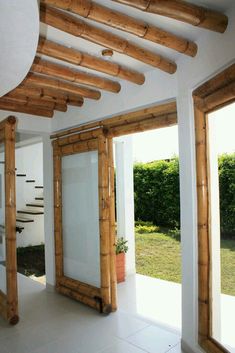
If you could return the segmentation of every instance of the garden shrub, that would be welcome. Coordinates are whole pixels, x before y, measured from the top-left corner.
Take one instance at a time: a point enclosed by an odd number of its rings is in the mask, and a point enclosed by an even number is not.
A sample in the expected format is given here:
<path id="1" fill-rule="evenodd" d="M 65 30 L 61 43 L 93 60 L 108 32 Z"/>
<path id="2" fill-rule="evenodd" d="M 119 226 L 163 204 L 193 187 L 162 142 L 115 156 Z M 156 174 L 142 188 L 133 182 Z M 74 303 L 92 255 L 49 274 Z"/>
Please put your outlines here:
<path id="1" fill-rule="evenodd" d="M 135 231 L 140 234 L 155 233 L 159 232 L 160 228 L 160 227 L 153 225 L 138 225 L 135 227 Z"/>
<path id="2" fill-rule="evenodd" d="M 134 186 L 135 208 L 135 218 L 140 226 L 142 221 L 153 223 L 153 224 L 174 229 L 180 227 L 180 206 L 179 183 L 179 164 L 178 157 L 170 160 L 155 161 L 150 163 L 136 163 L 134 166 Z M 235 236 L 235 153 L 231 154 L 225 154 L 219 157 L 219 176 L 220 198 L 220 207 L 221 229 L 222 235 Z"/>

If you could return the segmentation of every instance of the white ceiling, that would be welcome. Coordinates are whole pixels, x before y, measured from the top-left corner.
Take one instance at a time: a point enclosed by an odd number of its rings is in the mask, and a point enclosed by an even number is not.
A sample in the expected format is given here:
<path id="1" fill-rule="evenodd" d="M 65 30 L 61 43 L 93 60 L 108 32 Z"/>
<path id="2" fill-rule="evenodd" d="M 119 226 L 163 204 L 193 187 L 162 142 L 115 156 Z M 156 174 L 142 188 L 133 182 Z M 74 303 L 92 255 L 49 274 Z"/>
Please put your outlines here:
<path id="1" fill-rule="evenodd" d="M 96 2 L 114 9 L 118 10 L 136 18 L 140 19 L 173 33 L 191 40 L 196 41 L 207 30 L 194 27 L 178 21 L 154 14 L 146 13 L 124 5 L 118 4 L 111 0 L 97 0 Z M 73 47 L 96 56 L 101 57 L 101 52 L 104 47 L 92 43 L 84 39 L 78 38 L 41 23 L 40 32 L 49 39 L 56 41 L 64 45 Z M 118 35 L 154 52 L 162 55 L 174 61 L 178 62 L 182 54 L 154 43 L 137 37 L 119 30 L 117 30 L 90 20 L 85 20 L 95 26 L 102 28 Z M 107 59 L 140 71 L 145 72 L 152 70 L 152 67 L 140 62 L 125 55 L 117 53 L 115 53 L 111 59 Z M 234 0 L 208 0 L 194 1 L 190 0 L 189 2 L 199 5 L 205 6 L 211 9 L 220 10 L 218 11 L 226 12 L 234 2 Z M 90 70 L 79 67 L 82 70 L 88 71 Z M 215 35 L 221 36 L 221 34 L 217 33 Z"/>

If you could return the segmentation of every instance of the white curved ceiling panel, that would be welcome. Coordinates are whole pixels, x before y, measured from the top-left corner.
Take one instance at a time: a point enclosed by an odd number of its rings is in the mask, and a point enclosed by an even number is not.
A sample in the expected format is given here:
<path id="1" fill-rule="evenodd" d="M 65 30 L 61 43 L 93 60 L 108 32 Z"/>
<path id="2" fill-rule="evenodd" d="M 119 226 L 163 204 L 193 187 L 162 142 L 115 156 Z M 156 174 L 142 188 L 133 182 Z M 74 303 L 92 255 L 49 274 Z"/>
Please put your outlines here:
<path id="1" fill-rule="evenodd" d="M 20 84 L 27 74 L 32 64 L 36 51 L 39 33 L 39 13 L 37 0 L 0 0 L 0 97 L 12 90 Z"/>

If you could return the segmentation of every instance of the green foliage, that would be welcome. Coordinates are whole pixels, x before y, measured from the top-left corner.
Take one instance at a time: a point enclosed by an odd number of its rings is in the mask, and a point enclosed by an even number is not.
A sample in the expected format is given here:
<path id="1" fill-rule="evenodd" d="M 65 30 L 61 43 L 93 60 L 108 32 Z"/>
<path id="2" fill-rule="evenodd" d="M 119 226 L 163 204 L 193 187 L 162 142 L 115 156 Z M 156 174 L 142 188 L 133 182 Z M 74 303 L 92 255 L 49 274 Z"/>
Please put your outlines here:
<path id="1" fill-rule="evenodd" d="M 144 222 L 142 221 L 138 222 L 139 221 L 135 222 L 135 231 L 140 234 L 146 234 L 155 233 L 159 231 L 160 229 L 161 228 L 152 224 L 154 223 L 150 222 Z"/>
<path id="2" fill-rule="evenodd" d="M 116 254 L 125 253 L 127 253 L 128 249 L 128 245 L 126 244 L 129 242 L 122 237 L 118 238 L 117 237 L 116 246 Z"/>
<path id="3" fill-rule="evenodd" d="M 222 233 L 226 236 L 235 236 L 235 154 L 225 154 L 219 157 L 219 177 L 220 199 L 220 215 L 221 229 Z"/>
<path id="4" fill-rule="evenodd" d="M 175 227 L 175 228 L 168 231 L 168 235 L 175 239 L 179 241 L 180 239 L 181 234 L 180 233 L 180 229 L 179 229 Z"/>
<path id="5" fill-rule="evenodd" d="M 151 163 L 138 163 L 134 165 L 135 218 L 139 225 L 147 226 L 141 223 L 141 221 L 153 223 L 162 227 L 172 228 L 176 228 L 171 235 L 177 239 L 180 235 L 178 230 L 180 227 L 180 205 L 179 182 L 179 162 L 177 157 L 171 160 L 156 161 Z M 219 157 L 219 176 L 220 198 L 220 207 L 221 231 L 223 236 L 235 237 L 235 153 L 231 154 L 225 154 Z"/>
<path id="6" fill-rule="evenodd" d="M 144 163 L 138 163 L 134 165 L 135 211 L 135 219 L 144 221 L 151 222 L 160 226 L 173 227 L 179 227 L 180 212 L 179 191 L 179 163 L 177 158 L 167 161 L 157 161 L 150 163 L 142 164 Z"/>

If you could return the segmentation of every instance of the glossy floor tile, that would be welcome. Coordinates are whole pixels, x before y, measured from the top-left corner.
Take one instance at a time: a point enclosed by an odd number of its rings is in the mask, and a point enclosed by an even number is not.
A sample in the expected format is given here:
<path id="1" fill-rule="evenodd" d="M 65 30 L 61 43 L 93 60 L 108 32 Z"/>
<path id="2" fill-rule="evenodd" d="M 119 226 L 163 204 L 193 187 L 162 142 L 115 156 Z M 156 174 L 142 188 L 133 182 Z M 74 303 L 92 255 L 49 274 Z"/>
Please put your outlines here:
<path id="1" fill-rule="evenodd" d="M 0 353 L 147 353 L 181 353 L 180 344 L 180 333 L 172 329 L 166 329 L 161 325 L 157 325 L 153 319 L 146 318 L 133 310 L 128 310 L 127 302 L 131 300 L 130 296 L 126 297 L 126 303 L 123 298 L 126 290 L 133 279 L 119 286 L 118 291 L 118 296 L 120 297 L 119 310 L 115 313 L 108 316 L 101 315 L 94 310 L 68 298 L 53 292 L 48 292 L 43 285 L 21 275 L 19 275 L 19 297 L 20 319 L 19 324 L 13 327 L 9 326 L 0 318 Z"/>

